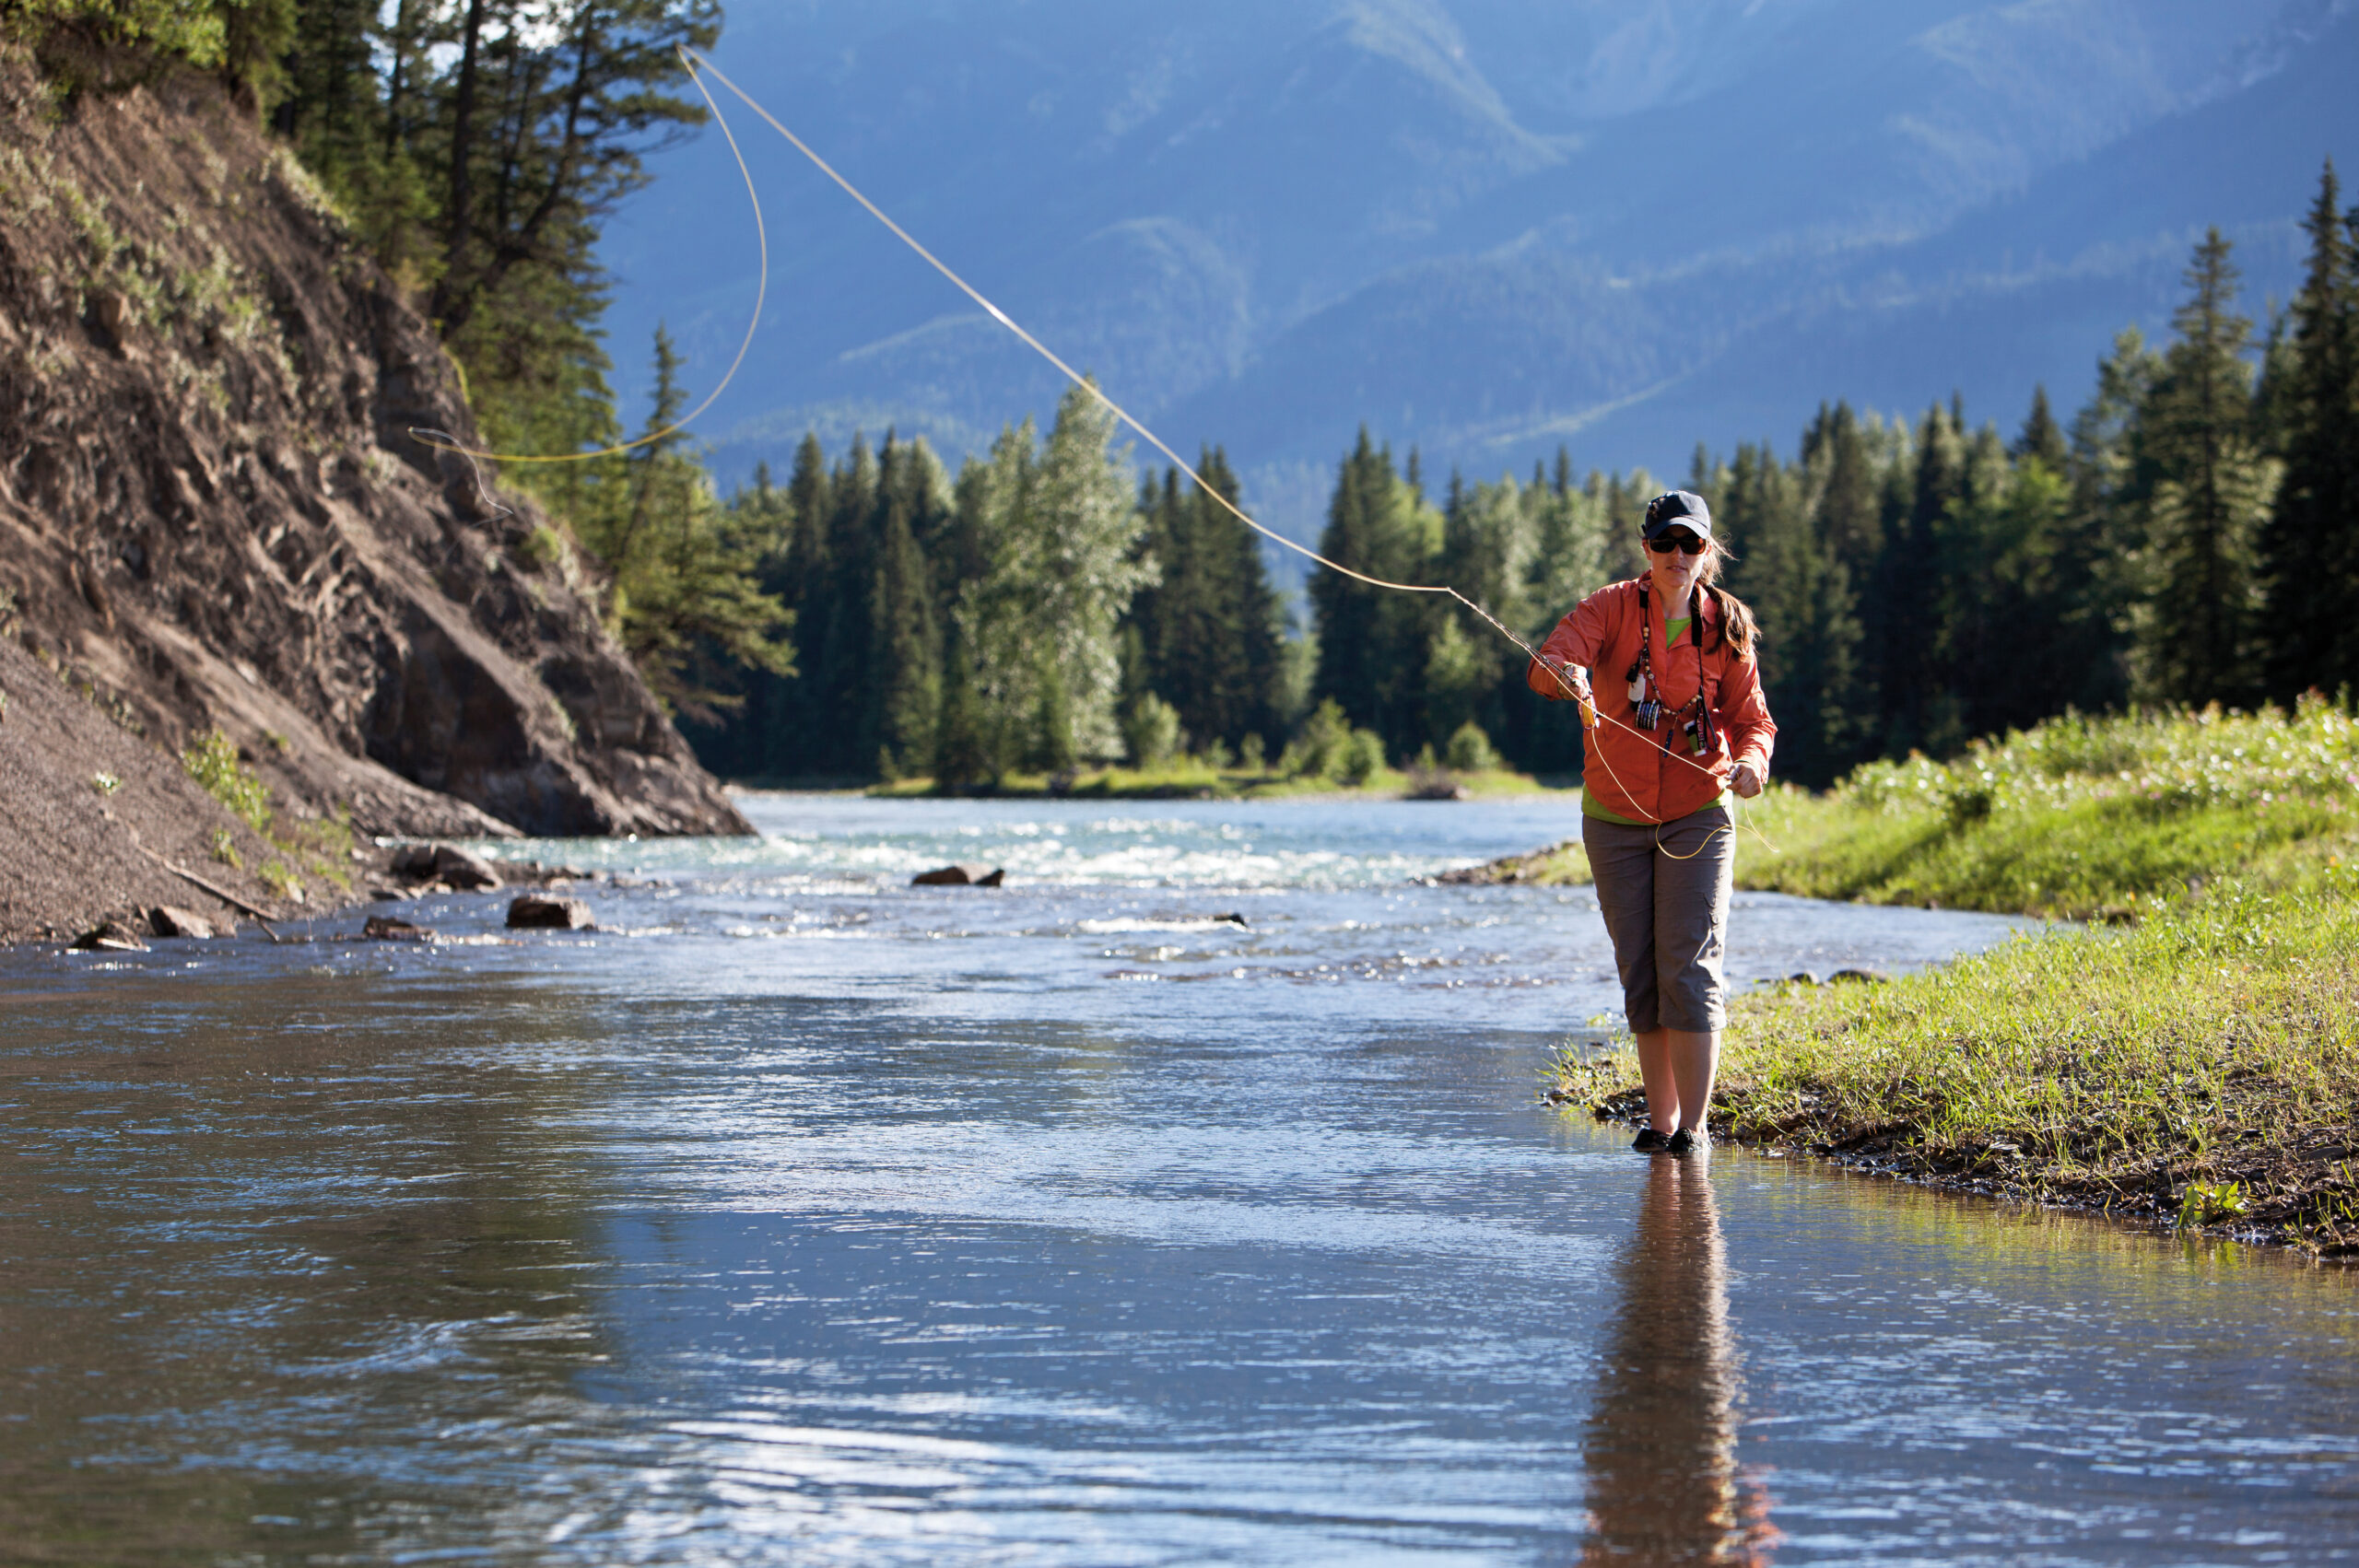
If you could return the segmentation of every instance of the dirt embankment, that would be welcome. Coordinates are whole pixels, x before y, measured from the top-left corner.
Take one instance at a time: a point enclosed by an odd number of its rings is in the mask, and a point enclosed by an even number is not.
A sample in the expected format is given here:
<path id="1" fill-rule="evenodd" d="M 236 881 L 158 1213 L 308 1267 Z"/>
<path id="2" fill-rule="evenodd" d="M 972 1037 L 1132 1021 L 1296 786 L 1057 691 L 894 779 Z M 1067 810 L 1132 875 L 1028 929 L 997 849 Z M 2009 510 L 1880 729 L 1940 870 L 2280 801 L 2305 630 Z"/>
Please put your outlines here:
<path id="1" fill-rule="evenodd" d="M 1 690 L 0 935 L 71 923 L 102 887 L 130 893 L 146 858 L 109 831 L 139 814 L 166 841 L 212 807 L 172 761 L 194 736 L 218 727 L 268 786 L 283 820 L 342 816 L 363 836 L 745 832 L 748 826 L 688 751 L 594 611 L 595 570 L 528 500 L 484 493 L 465 461 L 440 456 L 409 433 L 426 427 L 476 439 L 456 369 L 399 289 L 364 255 L 300 167 L 196 76 L 78 103 L 60 120 L 29 62 L 0 58 L 0 590 Z M 215 807 L 203 830 L 245 831 Z M 99 772 L 124 780 L 112 795 L 92 785 Z"/>
<path id="2" fill-rule="evenodd" d="M 170 905 L 234 923 L 247 912 L 167 868 L 175 864 L 214 884 L 251 908 L 279 914 L 290 907 L 256 874 L 277 852 L 204 790 L 171 755 L 129 731 L 60 681 L 14 642 L 0 642 L 0 689 L 8 695 L 0 715 L 0 941 L 73 938 L 114 917 L 135 930 L 145 926 L 133 913 Z M 334 896 L 329 884 L 311 896 Z"/>

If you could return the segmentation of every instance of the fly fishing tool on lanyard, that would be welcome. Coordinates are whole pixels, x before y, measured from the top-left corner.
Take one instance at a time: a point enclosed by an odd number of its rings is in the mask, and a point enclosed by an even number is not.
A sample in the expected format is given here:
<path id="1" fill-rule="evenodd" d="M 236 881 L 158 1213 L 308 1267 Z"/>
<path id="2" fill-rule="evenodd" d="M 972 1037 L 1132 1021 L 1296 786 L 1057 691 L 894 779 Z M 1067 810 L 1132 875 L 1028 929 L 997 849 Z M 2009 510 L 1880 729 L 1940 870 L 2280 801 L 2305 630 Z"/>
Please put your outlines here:
<path id="1" fill-rule="evenodd" d="M 1637 658 L 1625 675 L 1637 725 L 1647 731 L 1656 731 L 1665 720 L 1665 709 L 1652 660 L 1653 626 L 1648 583 L 1642 579 L 1637 592 L 1642 633 Z M 1690 754 L 1700 757 L 1709 753 L 1714 742 L 1710 712 L 1707 700 L 1703 643 L 1702 589 L 1692 590 L 1685 634 L 1696 650 L 1696 689 L 1693 698 L 1673 716 Z M 1671 642 L 1666 617 L 1665 660 L 1669 661 Z M 1663 741 L 1664 749 L 1672 754 L 1670 741 Z"/>

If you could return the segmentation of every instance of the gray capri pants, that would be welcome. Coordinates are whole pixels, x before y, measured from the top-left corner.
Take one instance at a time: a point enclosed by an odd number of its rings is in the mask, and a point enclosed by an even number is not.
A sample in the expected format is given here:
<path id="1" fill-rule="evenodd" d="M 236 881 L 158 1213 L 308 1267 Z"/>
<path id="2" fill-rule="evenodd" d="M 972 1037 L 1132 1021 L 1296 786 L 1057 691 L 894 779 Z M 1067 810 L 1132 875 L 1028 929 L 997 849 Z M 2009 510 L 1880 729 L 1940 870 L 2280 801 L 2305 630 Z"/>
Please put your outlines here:
<path id="1" fill-rule="evenodd" d="M 1729 808 L 1716 804 L 1660 826 L 1626 825 L 1584 816 L 1583 841 L 1625 993 L 1625 1015 L 1634 1034 L 1661 1027 L 1696 1033 L 1721 1029 L 1726 1021 L 1723 949 L 1732 880 L 1734 837 Z"/>

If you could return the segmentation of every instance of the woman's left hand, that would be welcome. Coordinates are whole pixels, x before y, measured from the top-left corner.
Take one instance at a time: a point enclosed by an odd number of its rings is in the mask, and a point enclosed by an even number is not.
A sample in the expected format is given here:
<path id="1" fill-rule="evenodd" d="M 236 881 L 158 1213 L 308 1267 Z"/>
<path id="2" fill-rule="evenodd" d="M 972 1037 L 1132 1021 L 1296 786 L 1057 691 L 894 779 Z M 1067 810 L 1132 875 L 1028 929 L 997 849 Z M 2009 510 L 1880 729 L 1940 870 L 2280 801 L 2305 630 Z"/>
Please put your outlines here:
<path id="1" fill-rule="evenodd" d="M 1752 763 L 1742 762 L 1735 765 L 1730 776 L 1730 786 L 1740 798 L 1750 799 L 1759 795 L 1763 788 L 1763 780 Z"/>

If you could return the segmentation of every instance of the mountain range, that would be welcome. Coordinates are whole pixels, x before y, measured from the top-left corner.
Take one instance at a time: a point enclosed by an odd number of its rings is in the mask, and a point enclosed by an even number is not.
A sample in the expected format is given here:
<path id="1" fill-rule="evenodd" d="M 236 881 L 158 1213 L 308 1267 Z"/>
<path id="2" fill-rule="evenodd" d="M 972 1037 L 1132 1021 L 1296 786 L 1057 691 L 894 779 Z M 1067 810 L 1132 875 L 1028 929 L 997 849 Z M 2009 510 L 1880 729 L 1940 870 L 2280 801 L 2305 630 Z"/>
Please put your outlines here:
<path id="1" fill-rule="evenodd" d="M 1126 0 L 868 0 L 857 6 L 798 1 L 733 8 L 714 62 L 967 277 L 1182 450 L 1224 443 L 1262 515 L 1297 539 L 1315 535 L 1335 463 L 1362 423 L 1397 450 L 1419 448 L 1426 474 L 1523 473 L 1565 443 L 1578 466 L 1682 473 L 1696 442 L 1791 441 L 1822 399 L 1905 416 L 1959 393 L 1972 416 L 2013 427 L 2038 382 L 2069 410 L 2120 328 L 2165 331 L 2190 245 L 2212 223 L 2234 239 L 2256 317 L 2299 283 L 2303 214 L 2325 157 L 2359 155 L 2359 0 L 1201 0 L 1183 8 Z M 724 484 L 786 459 L 806 427 L 839 448 L 854 431 L 921 433 L 955 458 L 1054 402 L 1051 372 L 724 94 L 763 198 L 771 248 L 769 306 L 746 364 L 699 427 Z M 644 399 L 651 331 L 667 324 L 699 391 L 728 364 L 754 300 L 757 247 L 743 181 L 710 128 L 651 158 L 652 179 L 609 224 L 602 253 L 616 282 L 607 325 L 626 404 Z"/>

